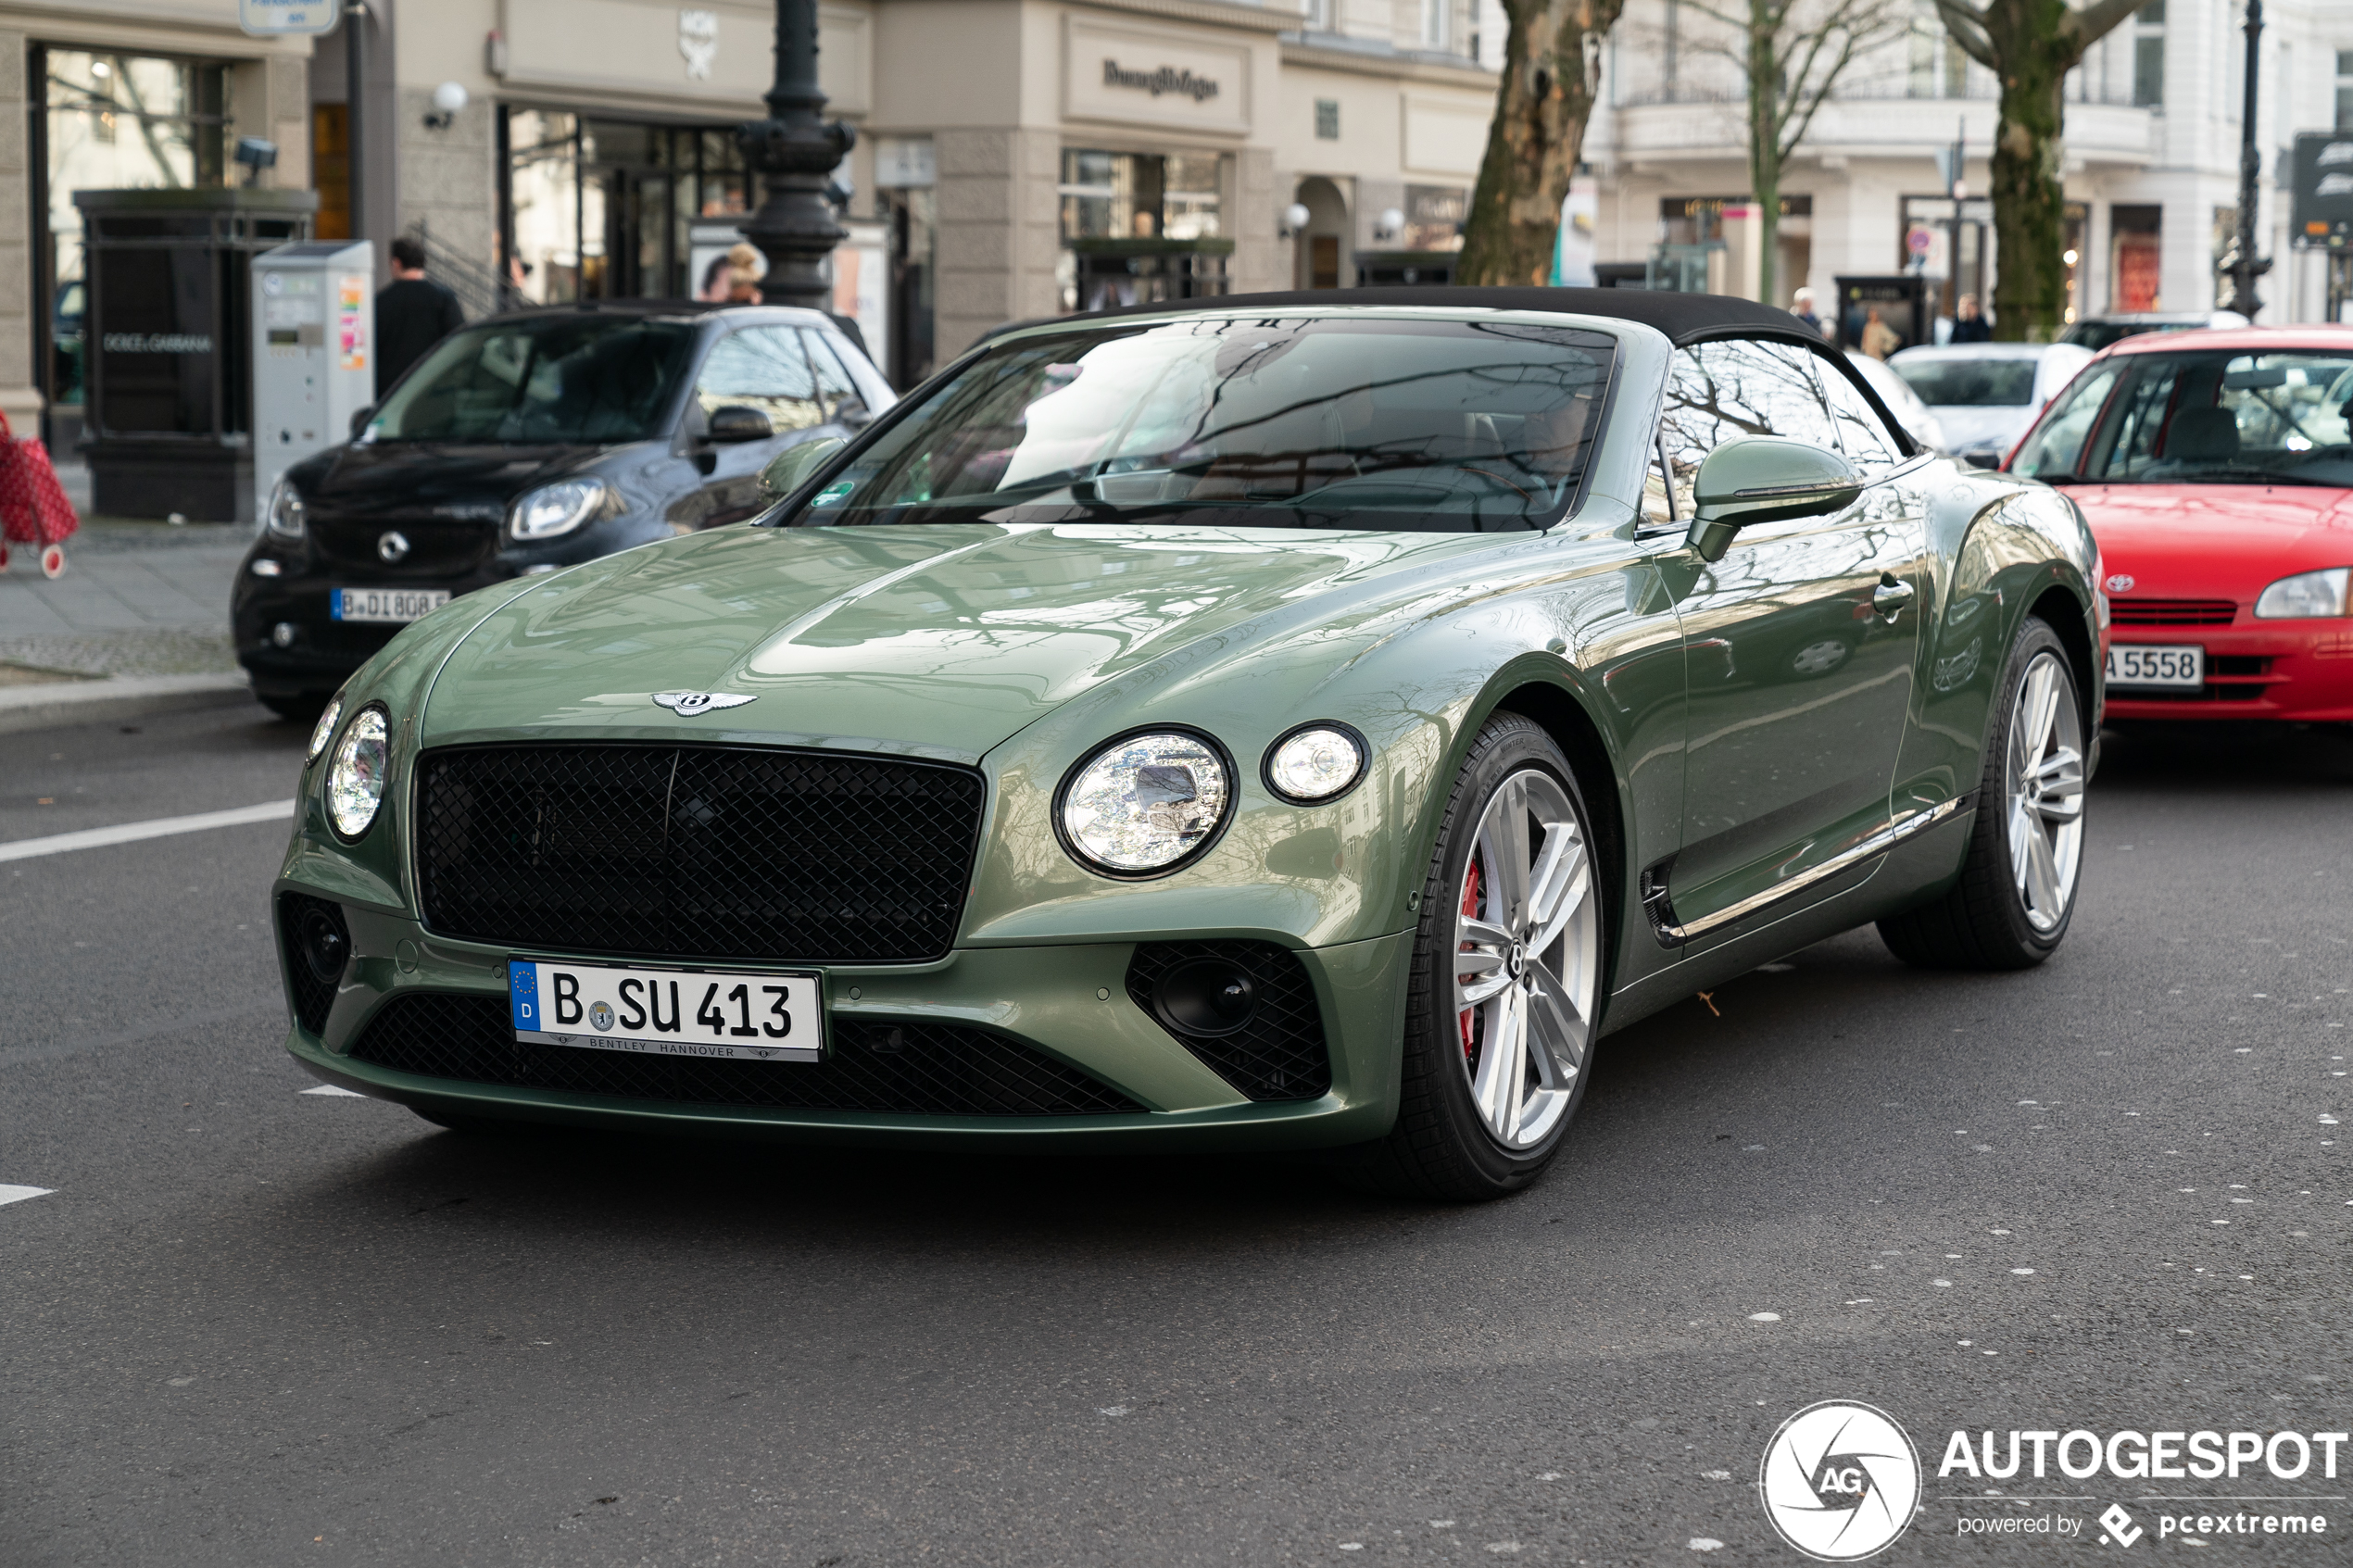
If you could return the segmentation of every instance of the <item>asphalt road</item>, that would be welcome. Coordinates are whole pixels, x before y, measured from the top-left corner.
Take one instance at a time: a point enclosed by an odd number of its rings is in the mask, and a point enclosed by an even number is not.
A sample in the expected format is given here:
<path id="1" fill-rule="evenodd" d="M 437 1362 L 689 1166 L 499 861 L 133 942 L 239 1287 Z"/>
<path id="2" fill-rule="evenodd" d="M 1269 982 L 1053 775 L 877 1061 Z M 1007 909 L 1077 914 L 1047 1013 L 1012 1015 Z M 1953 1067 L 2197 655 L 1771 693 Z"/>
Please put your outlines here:
<path id="1" fill-rule="evenodd" d="M 288 1059 L 263 906 L 284 832 L 271 822 L 0 864 L 0 1183 L 54 1190 L 0 1207 L 0 1563 L 1000 1564 L 1801 1562 L 1768 1527 L 1754 1483 L 1775 1427 L 1817 1399 L 1865 1399 L 1902 1422 L 1928 1462 L 1923 1512 L 1882 1562 L 2037 1562 L 2097 1548 L 2096 1513 L 2120 1500 L 2150 1533 L 2132 1556 L 2180 1554 L 2142 1495 L 2297 1497 L 2206 1508 L 2325 1515 L 2325 1537 L 2213 1537 L 2212 1552 L 2282 1563 L 2353 1562 L 2348 1480 L 2001 1482 L 1935 1474 L 1951 1430 L 2347 1430 L 2353 1199 L 2341 1129 L 2353 1004 L 2353 738 L 2228 734 L 2114 743 L 2094 794 L 2082 909 L 2062 955 L 2036 972 L 1981 978 L 1907 972 L 1866 931 L 1826 943 L 1608 1039 L 1567 1153 L 1536 1190 L 1484 1209 L 1434 1209 L 1361 1197 L 1284 1162 L 975 1160 L 791 1153 L 571 1135 L 498 1143 L 439 1131 L 391 1104 L 317 1094 Z M 240 709 L 13 738 L 0 751 L 0 842 L 290 795 L 302 734 Z M 2075 1520 L 2081 1537 L 1960 1536 L 1962 1519 Z"/>

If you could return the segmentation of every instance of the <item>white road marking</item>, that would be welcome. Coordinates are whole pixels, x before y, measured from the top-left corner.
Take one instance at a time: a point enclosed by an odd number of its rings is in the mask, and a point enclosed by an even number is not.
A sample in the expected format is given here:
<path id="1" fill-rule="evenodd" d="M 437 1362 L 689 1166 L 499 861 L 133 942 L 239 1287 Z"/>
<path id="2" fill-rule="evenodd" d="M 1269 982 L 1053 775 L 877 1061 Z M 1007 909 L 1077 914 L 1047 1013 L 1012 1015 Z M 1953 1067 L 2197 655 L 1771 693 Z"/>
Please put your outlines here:
<path id="1" fill-rule="evenodd" d="M 293 817 L 296 802 L 291 798 L 226 810 L 145 821 L 0 844 L 0 862 L 225 827 L 283 820 Z"/>
<path id="2" fill-rule="evenodd" d="M 315 1096 L 357 1098 L 369 1098 L 353 1091 L 333 1085 L 321 1085 L 299 1091 L 303 1095 Z"/>
<path id="3" fill-rule="evenodd" d="M 0 1206 L 46 1195 L 55 1190 L 25 1185 L 0 1185 Z"/>

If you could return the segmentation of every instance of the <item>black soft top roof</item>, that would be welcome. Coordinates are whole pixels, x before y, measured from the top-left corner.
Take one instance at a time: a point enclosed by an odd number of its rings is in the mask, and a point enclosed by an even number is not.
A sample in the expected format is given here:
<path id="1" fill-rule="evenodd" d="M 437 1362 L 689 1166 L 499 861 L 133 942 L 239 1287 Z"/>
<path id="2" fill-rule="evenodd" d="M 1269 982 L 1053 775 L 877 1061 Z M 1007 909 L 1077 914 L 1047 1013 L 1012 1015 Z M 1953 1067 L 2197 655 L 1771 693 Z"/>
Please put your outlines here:
<path id="1" fill-rule="evenodd" d="M 1652 327 L 1678 344 L 1743 328 L 1805 334 L 1804 326 L 1789 312 L 1738 297 L 1635 289 L 1508 287 L 1403 286 L 1220 295 L 1099 311 L 1052 319 L 1058 324 L 1182 311 L 1361 306 L 1558 312 L 1623 320 Z M 1024 321 L 997 330 L 1042 325 L 1044 321 Z"/>

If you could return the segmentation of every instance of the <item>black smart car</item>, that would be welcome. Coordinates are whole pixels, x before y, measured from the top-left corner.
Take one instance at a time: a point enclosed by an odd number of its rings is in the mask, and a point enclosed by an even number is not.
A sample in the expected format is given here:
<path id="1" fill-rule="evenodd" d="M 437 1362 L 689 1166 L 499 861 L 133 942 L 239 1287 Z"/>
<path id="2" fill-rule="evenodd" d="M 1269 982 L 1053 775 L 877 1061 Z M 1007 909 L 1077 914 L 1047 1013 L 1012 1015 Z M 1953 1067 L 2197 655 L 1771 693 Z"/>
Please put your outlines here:
<path id="1" fill-rule="evenodd" d="M 291 468 L 270 497 L 263 532 L 239 571 L 231 610 L 237 654 L 262 702 L 284 715 L 312 711 L 402 626 L 459 595 L 524 574 L 552 571 L 663 537 L 745 519 L 768 504 L 761 472 L 790 446 L 856 431 L 896 400 L 886 380 L 825 315 L 812 310 L 652 301 L 588 305 L 500 314 L 451 333 L 359 418 L 353 441 Z"/>

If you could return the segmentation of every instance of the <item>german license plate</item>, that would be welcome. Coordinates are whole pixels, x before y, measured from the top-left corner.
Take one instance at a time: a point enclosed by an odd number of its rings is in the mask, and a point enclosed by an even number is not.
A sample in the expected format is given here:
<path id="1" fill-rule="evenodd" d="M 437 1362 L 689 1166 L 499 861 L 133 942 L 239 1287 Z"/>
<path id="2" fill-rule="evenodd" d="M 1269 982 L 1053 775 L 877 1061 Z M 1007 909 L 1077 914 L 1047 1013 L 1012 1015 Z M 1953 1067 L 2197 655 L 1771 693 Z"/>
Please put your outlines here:
<path id="1" fill-rule="evenodd" d="M 404 623 L 412 621 L 448 603 L 452 596 L 450 591 L 338 588 L 331 590 L 331 618 L 344 622 Z"/>
<path id="2" fill-rule="evenodd" d="M 515 959 L 509 962 L 511 1018 L 517 1040 L 632 1053 L 763 1062 L 814 1062 L 822 1060 L 824 1037 L 819 976 L 811 972 L 752 973 L 643 968 Z"/>
<path id="3" fill-rule="evenodd" d="M 2203 664 L 2204 649 L 2199 646 L 2166 646 L 2111 644 L 2108 654 L 2107 681 L 2110 685 L 2198 689 L 2204 683 Z"/>

